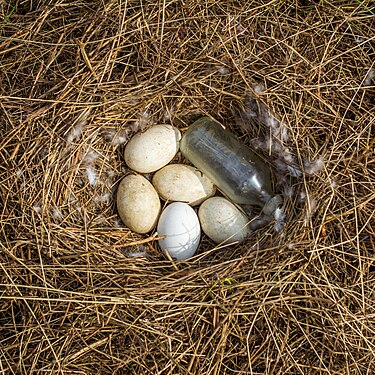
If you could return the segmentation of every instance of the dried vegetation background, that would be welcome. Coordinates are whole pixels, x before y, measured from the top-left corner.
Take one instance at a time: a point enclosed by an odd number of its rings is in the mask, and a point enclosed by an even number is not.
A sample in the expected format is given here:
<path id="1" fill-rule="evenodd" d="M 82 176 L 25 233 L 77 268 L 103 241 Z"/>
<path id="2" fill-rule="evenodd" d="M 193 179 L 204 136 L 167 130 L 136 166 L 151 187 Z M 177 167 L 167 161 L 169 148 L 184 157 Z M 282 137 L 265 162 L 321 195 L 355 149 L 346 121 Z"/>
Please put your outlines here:
<path id="1" fill-rule="evenodd" d="M 0 1 L 0 190 L 1 194 L 0 257 L 0 374 L 370 374 L 375 372 L 374 108 L 375 10 L 371 0 L 323 1 L 119 0 L 78 1 Z M 205 238 L 196 257 L 185 263 L 173 264 L 160 255 L 153 237 L 135 235 L 120 224 L 113 199 L 116 185 L 126 171 L 122 155 L 124 144 L 133 133 L 153 124 L 167 122 L 183 129 L 202 114 L 209 114 L 232 129 L 246 143 L 256 145 L 275 167 L 280 180 L 277 189 L 285 195 L 284 226 L 276 232 L 272 224 L 258 231 L 243 244 L 219 249 Z M 270 122 L 249 127 L 249 96 L 269 106 L 283 124 L 282 133 Z"/>

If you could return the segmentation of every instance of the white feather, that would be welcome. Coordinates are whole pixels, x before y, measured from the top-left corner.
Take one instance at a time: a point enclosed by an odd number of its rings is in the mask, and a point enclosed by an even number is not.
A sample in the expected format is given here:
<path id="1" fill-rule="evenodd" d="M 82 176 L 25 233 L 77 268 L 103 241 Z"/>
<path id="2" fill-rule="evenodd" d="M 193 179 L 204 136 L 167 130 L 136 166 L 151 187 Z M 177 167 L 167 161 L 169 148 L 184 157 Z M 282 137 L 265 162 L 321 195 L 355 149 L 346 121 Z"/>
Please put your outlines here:
<path id="1" fill-rule="evenodd" d="M 60 220 L 64 217 L 62 215 L 58 208 L 55 207 L 53 210 L 53 214 L 52 212 L 54 218 Z"/>
<path id="2" fill-rule="evenodd" d="M 144 251 L 136 251 L 132 252 L 128 252 L 127 255 L 131 257 L 146 257 L 147 255 L 148 254 Z"/>
<path id="3" fill-rule="evenodd" d="M 70 132 L 67 137 L 67 141 L 70 142 L 74 141 L 76 138 L 80 137 L 84 126 L 88 124 L 88 118 L 90 114 L 91 110 L 90 108 L 83 110 L 82 112 L 77 119 L 75 123 L 75 124 Z"/>
<path id="4" fill-rule="evenodd" d="M 94 198 L 94 202 L 99 203 L 104 202 L 102 203 L 106 203 L 110 202 L 111 198 L 111 193 L 105 193 L 101 195 L 96 195 Z"/>
<path id="5" fill-rule="evenodd" d="M 38 213 L 40 213 L 42 209 L 40 203 L 38 202 L 39 203 L 35 203 L 33 207 L 34 211 Z"/>
<path id="6" fill-rule="evenodd" d="M 222 66 L 218 67 L 218 72 L 223 75 L 225 75 L 229 73 L 229 69 L 225 66 Z"/>
<path id="7" fill-rule="evenodd" d="M 313 175 L 318 173 L 322 171 L 323 170 L 325 166 L 324 159 L 322 156 L 320 156 L 314 160 L 310 161 L 309 160 L 305 160 L 304 165 L 305 172 L 309 175 Z"/>
<path id="8" fill-rule="evenodd" d="M 96 151 L 90 148 L 86 154 L 83 159 L 84 162 L 88 164 L 92 164 L 93 163 L 98 159 L 99 155 Z"/>
<path id="9" fill-rule="evenodd" d="M 145 127 L 149 126 L 154 124 L 154 122 L 151 115 L 150 114 L 147 110 L 143 110 L 145 111 L 140 112 L 138 118 L 131 127 L 131 130 L 134 132 L 142 131 Z"/>
<path id="10" fill-rule="evenodd" d="M 277 232 L 281 231 L 285 224 L 285 215 L 283 209 L 279 207 L 278 209 L 277 207 L 274 213 L 275 223 L 274 228 L 276 232 Z"/>
<path id="11" fill-rule="evenodd" d="M 86 173 L 90 184 L 94 186 L 96 185 L 97 181 L 97 176 L 96 172 L 94 168 L 89 166 L 89 167 L 86 168 Z"/>

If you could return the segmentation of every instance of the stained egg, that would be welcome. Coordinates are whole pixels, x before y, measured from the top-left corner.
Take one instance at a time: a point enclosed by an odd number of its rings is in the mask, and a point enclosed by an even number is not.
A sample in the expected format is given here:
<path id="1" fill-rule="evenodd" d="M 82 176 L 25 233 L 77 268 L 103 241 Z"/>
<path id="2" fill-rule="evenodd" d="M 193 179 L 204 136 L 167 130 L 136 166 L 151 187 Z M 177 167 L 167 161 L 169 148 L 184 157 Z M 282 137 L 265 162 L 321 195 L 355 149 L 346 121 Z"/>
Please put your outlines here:
<path id="1" fill-rule="evenodd" d="M 159 240 L 159 244 L 162 249 L 168 252 L 171 257 L 177 259 L 178 261 L 188 259 L 194 255 L 199 245 L 201 232 L 199 221 L 196 213 L 188 204 L 181 202 L 175 202 L 170 204 L 165 208 L 160 216 L 157 228 L 158 235 L 165 237 L 160 239 Z"/>
<path id="2" fill-rule="evenodd" d="M 205 234 L 216 243 L 231 243 L 244 240 L 249 234 L 249 229 L 248 227 L 249 221 L 246 215 L 241 212 L 235 205 L 225 198 L 221 197 L 212 197 L 203 202 L 199 209 L 198 214 L 202 229 Z"/>
<path id="3" fill-rule="evenodd" d="M 117 204 L 117 209 L 121 219 L 128 228 L 137 233 L 147 233 L 155 227 L 161 210 L 161 206 L 159 197 L 156 191 L 150 182 L 144 177 L 140 175 L 128 175 L 122 179 L 119 185 L 116 198 Z"/>
<path id="4" fill-rule="evenodd" d="M 151 173 L 161 168 L 170 162 L 179 150 L 179 142 L 181 138 L 181 135 L 178 129 L 168 125 L 155 125 L 143 132 L 135 135 L 131 139 L 127 144 L 125 148 L 124 155 L 125 161 L 128 166 L 135 171 L 141 173 Z"/>
<path id="5" fill-rule="evenodd" d="M 191 205 L 197 205 L 201 203 L 209 197 L 214 195 L 216 189 L 210 180 L 198 170 L 194 167 L 182 164 L 170 164 L 157 171 L 154 176 L 152 182 L 158 193 L 161 198 L 167 201 L 176 201 L 185 202 Z"/>

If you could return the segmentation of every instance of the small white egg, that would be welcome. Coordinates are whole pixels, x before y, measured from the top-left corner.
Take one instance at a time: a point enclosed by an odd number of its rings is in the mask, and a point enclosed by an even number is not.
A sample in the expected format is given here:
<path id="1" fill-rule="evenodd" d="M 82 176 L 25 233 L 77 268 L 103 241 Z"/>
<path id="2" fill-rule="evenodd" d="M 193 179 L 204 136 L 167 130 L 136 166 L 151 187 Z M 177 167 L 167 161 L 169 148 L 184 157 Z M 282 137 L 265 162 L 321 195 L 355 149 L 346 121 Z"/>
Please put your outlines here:
<path id="1" fill-rule="evenodd" d="M 198 214 L 202 229 L 205 234 L 216 243 L 226 243 L 239 242 L 243 240 L 248 236 L 249 232 L 248 226 L 249 222 L 248 218 L 233 204 L 225 198 L 221 197 L 212 197 L 203 202 L 199 209 Z"/>
<path id="2" fill-rule="evenodd" d="M 146 233 L 153 229 L 155 226 L 161 210 L 161 206 L 159 197 L 156 191 L 152 185 L 147 179 L 140 175 L 128 175 L 121 180 L 117 192 L 117 210 L 123 222 L 128 228 L 137 233 Z"/>
<path id="3" fill-rule="evenodd" d="M 155 125 L 148 129 L 143 133 L 139 133 L 132 137 L 125 147 L 124 156 L 126 164 L 135 171 L 142 173 L 151 173 L 161 168 L 170 162 L 179 150 L 179 142 L 181 138 L 181 135 L 178 129 L 168 125 Z"/>
<path id="4" fill-rule="evenodd" d="M 160 247 L 164 250 L 167 251 L 172 258 L 176 258 L 178 261 L 190 258 L 194 255 L 199 245 L 201 232 L 198 218 L 195 212 L 188 204 L 180 202 L 174 202 L 166 207 L 160 216 L 157 228 L 158 236 L 166 236 L 159 240 Z"/>
<path id="5" fill-rule="evenodd" d="M 194 167 L 182 164 L 171 164 L 164 167 L 155 173 L 152 182 L 158 193 L 161 198 L 167 201 L 176 201 L 185 202 L 191 205 L 197 205 L 201 203 L 209 197 L 214 195 L 216 190 L 212 182 L 204 175 L 199 170 Z"/>

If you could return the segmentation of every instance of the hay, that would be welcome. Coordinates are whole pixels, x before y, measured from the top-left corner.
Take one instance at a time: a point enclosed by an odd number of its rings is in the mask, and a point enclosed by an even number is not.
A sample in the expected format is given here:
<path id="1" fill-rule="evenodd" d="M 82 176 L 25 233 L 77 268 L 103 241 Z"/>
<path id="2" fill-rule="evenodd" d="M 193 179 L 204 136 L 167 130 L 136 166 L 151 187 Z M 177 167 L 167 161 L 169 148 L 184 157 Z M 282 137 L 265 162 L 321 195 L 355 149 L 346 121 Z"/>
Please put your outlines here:
<path id="1" fill-rule="evenodd" d="M 0 3 L 0 127 L 1 131 L 0 322 L 0 374 L 54 373 L 98 374 L 369 374 L 375 371 L 374 178 L 374 8 L 370 1 L 148 1 L 13 1 Z M 155 123 L 168 122 L 182 129 L 203 114 L 213 115 L 249 144 L 253 143 L 274 165 L 280 181 L 277 188 L 285 195 L 284 224 L 277 233 L 271 224 L 259 230 L 243 244 L 219 249 L 204 238 L 197 256 L 188 262 L 176 264 L 160 256 L 154 235 L 147 238 L 130 232 L 119 223 L 112 197 L 117 183 L 126 171 L 122 156 L 123 144 L 136 131 Z M 250 126 L 252 97 L 268 106 L 281 124 L 272 120 L 260 126 Z"/>

